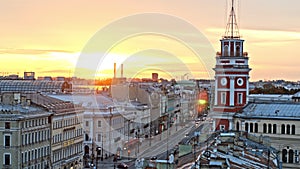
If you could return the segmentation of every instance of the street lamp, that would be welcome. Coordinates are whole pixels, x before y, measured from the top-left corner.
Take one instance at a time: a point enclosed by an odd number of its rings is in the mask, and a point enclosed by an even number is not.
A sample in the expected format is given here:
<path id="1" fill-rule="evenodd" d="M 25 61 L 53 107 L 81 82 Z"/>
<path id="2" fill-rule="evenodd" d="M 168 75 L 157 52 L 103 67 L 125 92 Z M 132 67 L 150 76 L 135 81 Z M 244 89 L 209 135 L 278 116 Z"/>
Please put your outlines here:
<path id="1" fill-rule="evenodd" d="M 108 107 L 110 112 L 110 117 L 109 132 L 109 155 L 110 157 L 111 149 L 111 139 L 112 141 L 111 136 L 112 120 L 113 115 L 112 111 L 114 107 L 110 106 Z"/>
<path id="2" fill-rule="evenodd" d="M 137 132 L 138 146 L 138 152 L 139 154 L 139 150 L 140 138 L 140 128 L 138 128 Z"/>

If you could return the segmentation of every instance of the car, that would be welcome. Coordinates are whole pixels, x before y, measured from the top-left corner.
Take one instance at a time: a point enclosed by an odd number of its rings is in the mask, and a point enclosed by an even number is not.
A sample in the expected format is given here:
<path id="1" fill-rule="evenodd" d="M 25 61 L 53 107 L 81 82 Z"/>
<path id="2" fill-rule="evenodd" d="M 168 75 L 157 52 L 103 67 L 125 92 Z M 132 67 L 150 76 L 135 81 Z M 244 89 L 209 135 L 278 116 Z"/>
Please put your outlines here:
<path id="1" fill-rule="evenodd" d="M 156 156 L 155 156 L 153 156 L 149 159 L 153 161 L 158 159 L 157 158 Z"/>
<path id="2" fill-rule="evenodd" d="M 120 162 L 117 166 L 117 168 L 122 169 L 128 169 L 128 165 L 122 162 L 121 164 Z"/>

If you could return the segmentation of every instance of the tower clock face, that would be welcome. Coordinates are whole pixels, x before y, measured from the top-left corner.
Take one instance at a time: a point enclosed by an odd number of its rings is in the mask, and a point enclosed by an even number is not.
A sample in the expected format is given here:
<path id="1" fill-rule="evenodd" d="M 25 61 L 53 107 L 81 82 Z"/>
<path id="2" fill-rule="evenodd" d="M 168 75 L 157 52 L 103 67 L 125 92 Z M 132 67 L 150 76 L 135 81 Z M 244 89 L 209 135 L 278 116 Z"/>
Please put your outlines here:
<path id="1" fill-rule="evenodd" d="M 227 84 L 227 80 L 224 76 L 222 79 L 221 77 L 221 85 L 224 86 Z"/>
<path id="2" fill-rule="evenodd" d="M 244 80 L 242 78 L 238 78 L 237 80 L 237 84 L 238 86 L 242 86 L 244 84 Z"/>

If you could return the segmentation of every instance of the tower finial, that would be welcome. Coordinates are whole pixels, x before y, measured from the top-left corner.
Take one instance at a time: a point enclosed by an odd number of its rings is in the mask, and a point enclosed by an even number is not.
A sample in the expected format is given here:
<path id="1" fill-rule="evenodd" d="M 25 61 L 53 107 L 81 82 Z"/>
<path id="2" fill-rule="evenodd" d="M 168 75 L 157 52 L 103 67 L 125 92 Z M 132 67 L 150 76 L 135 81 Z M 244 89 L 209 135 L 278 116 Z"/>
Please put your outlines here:
<path id="1" fill-rule="evenodd" d="M 240 38 L 238 26 L 236 19 L 236 17 L 234 9 L 234 0 L 231 0 L 231 8 L 230 13 L 227 24 L 224 38 L 229 39 L 238 39 Z"/>

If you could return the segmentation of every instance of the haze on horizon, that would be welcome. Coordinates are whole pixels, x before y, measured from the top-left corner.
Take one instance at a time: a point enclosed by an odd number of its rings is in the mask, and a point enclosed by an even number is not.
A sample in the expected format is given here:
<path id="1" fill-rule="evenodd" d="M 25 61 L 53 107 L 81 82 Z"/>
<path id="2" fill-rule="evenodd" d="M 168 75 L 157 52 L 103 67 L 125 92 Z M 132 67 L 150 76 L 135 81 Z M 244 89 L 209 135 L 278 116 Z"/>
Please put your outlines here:
<path id="1" fill-rule="evenodd" d="M 67 76 L 73 73 L 82 50 L 92 37 L 102 28 L 124 17 L 144 13 L 159 13 L 177 17 L 196 27 L 208 40 L 212 45 L 215 51 L 219 51 L 220 46 L 219 40 L 224 34 L 227 21 L 229 4 L 226 0 L 197 0 L 181 1 L 177 0 L 171 1 L 140 1 L 136 0 L 114 1 L 103 1 L 92 0 L 87 2 L 77 0 L 71 1 L 47 0 L 41 1 L 29 0 L 23 1 L 12 0 L 8 1 L 1 1 L 0 10 L 1 37 L 0 44 L 1 71 L 0 76 L 5 72 L 22 75 L 22 71 L 35 71 L 38 77 L 47 75 L 56 76 L 60 75 Z M 298 81 L 300 71 L 298 51 L 300 44 L 300 12 L 300 1 L 296 0 L 283 1 L 279 0 L 239 0 L 236 4 L 240 33 L 245 41 L 245 49 L 249 54 L 250 60 L 249 64 L 252 69 L 250 73 L 250 81 L 280 79 Z M 179 77 L 189 71 L 197 78 L 201 78 L 207 76 L 202 64 L 188 57 L 194 54 L 176 40 L 165 37 L 155 37 L 151 35 L 141 35 L 127 40 L 112 47 L 108 54 L 112 57 L 100 66 L 101 72 L 96 77 L 113 77 L 113 61 L 120 65 L 124 60 L 124 75 L 131 77 L 140 75 L 150 77 L 150 72 L 155 70 L 165 72 L 166 76 Z M 215 61 L 215 53 L 210 56 L 206 56 Z M 149 70 L 146 71 L 142 68 L 150 66 Z M 132 69 L 139 64 L 139 69 Z M 168 64 L 168 60 L 175 61 Z M 130 55 L 129 59 L 123 58 Z M 208 67 L 210 72 L 213 67 Z M 156 59 L 157 62 L 149 62 Z M 181 67 L 178 63 L 184 63 Z"/>

